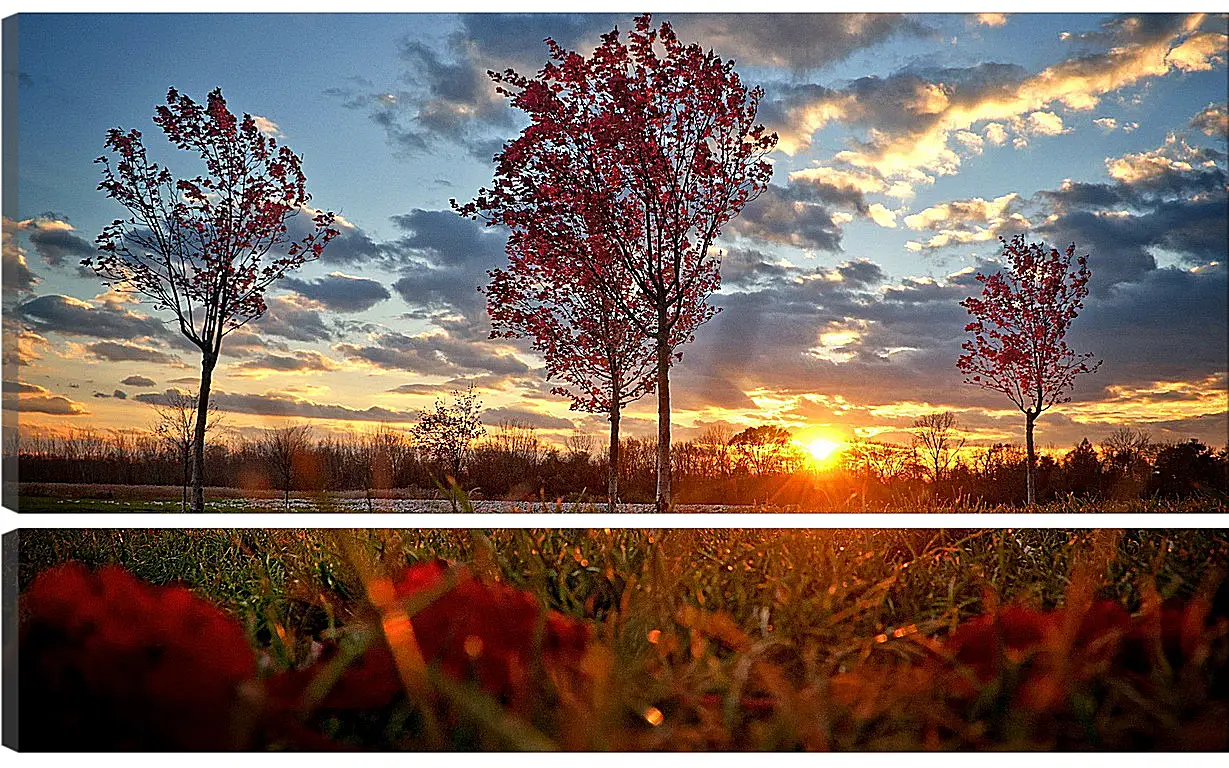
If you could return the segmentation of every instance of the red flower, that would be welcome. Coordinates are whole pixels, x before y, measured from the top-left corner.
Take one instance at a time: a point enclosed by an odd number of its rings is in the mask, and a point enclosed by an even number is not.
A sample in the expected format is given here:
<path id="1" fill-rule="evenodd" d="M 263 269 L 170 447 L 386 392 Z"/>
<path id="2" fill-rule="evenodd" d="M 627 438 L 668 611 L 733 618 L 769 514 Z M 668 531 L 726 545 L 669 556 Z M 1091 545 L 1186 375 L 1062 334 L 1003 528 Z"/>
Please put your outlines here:
<path id="1" fill-rule="evenodd" d="M 531 594 L 500 583 L 486 583 L 476 578 L 465 568 L 452 569 L 456 584 L 411 616 L 414 635 L 426 665 L 434 665 L 456 680 L 471 680 L 506 703 L 518 700 L 529 690 L 532 666 L 539 654 L 545 668 L 576 665 L 587 648 L 591 633 L 588 624 L 554 611 L 545 611 Z M 344 673 L 322 702 L 324 709 L 370 708 L 389 704 L 403 689 L 390 648 L 382 641 L 375 644 Z M 408 606 L 429 592 L 443 587 L 449 577 L 450 567 L 440 559 L 409 566 L 392 585 L 398 602 Z M 290 690 L 298 689 L 316 673 L 314 668 L 270 681 L 271 688 L 284 698 Z"/>
<path id="2" fill-rule="evenodd" d="M 110 749 L 187 750 L 242 748 L 246 743 L 240 686 L 255 677 L 255 659 L 241 627 L 233 618 L 181 587 L 155 587 L 143 583 L 121 568 L 107 566 L 94 574 L 78 564 L 66 564 L 41 573 L 22 597 L 24 617 L 19 642 L 20 747 L 27 750 L 106 750 Z"/>
<path id="3" fill-rule="evenodd" d="M 981 615 L 964 623 L 951 635 L 946 644 L 956 662 L 972 670 L 981 681 L 985 682 L 997 675 L 1007 660 L 1016 661 L 1043 644 L 1056 625 L 1054 615 L 1021 606 L 1005 606 L 996 613 Z"/>

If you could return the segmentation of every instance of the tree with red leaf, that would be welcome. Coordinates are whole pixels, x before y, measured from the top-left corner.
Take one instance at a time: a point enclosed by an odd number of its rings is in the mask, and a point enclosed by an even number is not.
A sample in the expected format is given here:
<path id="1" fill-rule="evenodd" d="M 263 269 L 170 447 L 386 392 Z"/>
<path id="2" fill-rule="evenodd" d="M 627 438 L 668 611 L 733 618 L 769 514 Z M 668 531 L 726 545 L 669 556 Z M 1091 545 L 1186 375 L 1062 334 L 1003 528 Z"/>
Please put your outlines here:
<path id="1" fill-rule="evenodd" d="M 547 379 L 562 382 L 551 392 L 571 398 L 571 410 L 606 414 L 610 425 L 607 475 L 609 511 L 617 512 L 621 408 L 654 390 L 656 366 L 655 351 L 648 338 L 631 326 L 608 295 L 613 285 L 595 285 L 593 276 L 574 268 L 570 274 L 560 274 L 565 267 L 576 264 L 566 253 L 542 255 L 557 244 L 536 230 L 513 232 L 507 245 L 508 267 L 488 272 L 492 281 L 484 290 L 493 324 L 492 338 L 528 338 L 545 360 Z M 642 305 L 638 311 L 649 311 L 625 274 L 618 289 L 629 306 Z"/>
<path id="2" fill-rule="evenodd" d="M 1076 256 L 1074 242 L 1063 253 L 1039 243 L 1028 244 L 1021 234 L 1008 241 L 1001 239 L 1006 267 L 995 275 L 975 275 L 983 287 L 981 297 L 969 297 L 960 303 L 975 319 L 964 328 L 974 337 L 964 342 L 957 366 L 965 375 L 965 382 L 1005 394 L 1026 416 L 1027 503 L 1035 504 L 1034 460 L 1034 424 L 1039 415 L 1056 404 L 1067 402 L 1076 376 L 1096 370 L 1102 363 L 1089 364 L 1092 353 L 1077 354 L 1066 344 L 1065 335 L 1082 308 L 1091 275 L 1086 256 Z"/>
<path id="3" fill-rule="evenodd" d="M 96 160 L 104 169 L 99 189 L 129 210 L 130 218 L 113 220 L 96 238 L 99 255 L 82 260 L 109 286 L 141 295 L 157 309 L 171 311 L 181 333 L 201 351 L 201 378 L 193 439 L 191 510 L 203 512 L 204 448 L 211 384 L 224 337 L 266 312 L 265 291 L 284 274 L 317 257 L 338 231 L 333 229 L 334 213 L 311 211 L 300 157 L 260 132 L 252 115 L 244 114 L 241 120 L 230 112 L 219 88 L 209 93 L 204 107 L 171 87 L 166 104 L 157 108 L 153 120 L 177 149 L 199 154 L 206 172 L 190 178 L 176 178 L 169 169 L 149 160 L 140 130 L 111 129 L 104 144 L 116 159 L 103 155 Z M 288 221 L 305 209 L 313 214 L 312 228 L 297 240 L 289 234 Z"/>
<path id="4" fill-rule="evenodd" d="M 773 168 L 765 159 L 778 139 L 754 121 L 763 90 L 746 88 L 733 65 L 696 44 L 683 45 L 667 22 L 654 31 L 649 15 L 642 15 L 624 41 L 615 28 L 588 58 L 547 40 L 551 59 L 536 76 L 528 77 L 511 70 L 489 75 L 531 123 L 497 155 L 494 184 L 457 211 L 518 232 L 534 232 L 554 245 L 539 256 L 551 275 L 586 275 L 632 330 L 653 342 L 658 400 L 657 505 L 662 510 L 669 506 L 671 441 L 669 367 L 681 357 L 678 348 L 692 339 L 696 328 L 716 313 L 707 300 L 720 286 L 720 255 L 713 245 L 722 228 L 766 188 Z M 626 279 L 636 290 L 626 291 Z"/>

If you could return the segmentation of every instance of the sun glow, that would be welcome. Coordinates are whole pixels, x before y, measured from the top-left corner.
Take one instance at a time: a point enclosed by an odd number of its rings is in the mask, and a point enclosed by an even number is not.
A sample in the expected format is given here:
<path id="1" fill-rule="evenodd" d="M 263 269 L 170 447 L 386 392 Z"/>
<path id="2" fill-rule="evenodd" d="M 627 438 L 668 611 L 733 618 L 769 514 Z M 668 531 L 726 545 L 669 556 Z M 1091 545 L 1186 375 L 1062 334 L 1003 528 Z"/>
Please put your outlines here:
<path id="1" fill-rule="evenodd" d="M 811 457 L 813 463 L 818 467 L 827 467 L 834 464 L 844 446 L 844 443 L 825 438 L 817 438 L 807 443 L 806 448 Z"/>

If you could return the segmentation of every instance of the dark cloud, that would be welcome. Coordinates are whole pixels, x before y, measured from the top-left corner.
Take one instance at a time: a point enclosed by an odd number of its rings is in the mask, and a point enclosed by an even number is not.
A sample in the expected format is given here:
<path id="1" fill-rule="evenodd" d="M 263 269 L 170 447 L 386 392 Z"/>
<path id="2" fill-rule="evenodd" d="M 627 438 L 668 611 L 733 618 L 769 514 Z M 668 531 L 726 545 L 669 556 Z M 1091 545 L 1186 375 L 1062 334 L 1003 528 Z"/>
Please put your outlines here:
<path id="1" fill-rule="evenodd" d="M 1123 383 L 1137 384 L 1157 380 L 1194 380 L 1218 371 L 1229 370 L 1229 272 L 1223 263 L 1194 271 L 1172 267 L 1153 270 L 1136 282 L 1115 284 L 1107 291 L 1090 298 L 1082 315 L 1073 324 L 1071 337 L 1073 346 L 1093 352 L 1106 361 L 1099 375 L 1102 384 Z"/>
<path id="2" fill-rule="evenodd" d="M 101 359 L 117 362 L 145 362 L 176 365 L 182 363 L 178 357 L 155 348 L 122 342 L 108 341 L 90 343 L 86 348 L 92 354 Z"/>
<path id="3" fill-rule="evenodd" d="M 374 280 L 350 276 L 339 273 L 333 273 L 307 282 L 296 278 L 286 278 L 280 284 L 305 297 L 321 303 L 331 310 L 342 312 L 362 312 L 392 297 L 384 285 Z"/>
<path id="4" fill-rule="evenodd" d="M 435 395 L 444 394 L 451 391 L 452 387 L 445 384 L 432 384 L 408 383 L 385 391 L 392 394 L 419 395 Z"/>
<path id="5" fill-rule="evenodd" d="M 29 242 L 39 256 L 50 266 L 57 267 L 63 265 L 66 259 L 72 262 L 77 262 L 86 257 L 94 255 L 95 249 L 91 243 L 75 234 L 73 230 L 58 228 L 34 228 L 28 234 Z"/>
<path id="6" fill-rule="evenodd" d="M 841 229 L 828 208 L 817 201 L 815 185 L 792 183 L 785 187 L 770 184 L 758 198 L 747 205 L 738 217 L 727 225 L 727 231 L 749 238 L 803 248 L 835 252 L 841 250 Z"/>
<path id="7" fill-rule="evenodd" d="M 121 381 L 122 384 L 134 387 L 145 388 L 156 386 L 156 382 L 149 378 L 139 375 L 133 375 L 127 377 Z"/>
<path id="8" fill-rule="evenodd" d="M 721 55 L 746 65 L 784 67 L 796 71 L 814 70 L 844 60 L 857 51 L 872 47 L 896 36 L 926 36 L 931 30 L 916 19 L 897 14 L 865 13 L 751 13 L 745 14 L 661 14 L 660 18 L 670 20 L 682 39 L 699 41 L 705 48 L 713 48 Z"/>
<path id="9" fill-rule="evenodd" d="M 459 216 L 450 211 L 415 209 L 406 214 L 393 217 L 393 221 L 405 234 L 389 245 L 399 256 L 401 277 L 391 287 L 412 307 L 421 312 L 452 310 L 461 314 L 472 326 L 468 338 L 482 338 L 490 328 L 486 320 L 485 301 L 477 288 L 486 281 L 486 271 L 503 265 L 506 234 Z"/>
<path id="10" fill-rule="evenodd" d="M 355 409 L 336 404 L 322 404 L 298 398 L 286 393 L 271 392 L 263 394 L 235 394 L 222 391 L 214 391 L 211 396 L 211 405 L 222 411 L 268 416 L 378 422 L 408 422 L 417 420 L 417 415 L 411 412 L 391 410 L 375 405 L 365 409 Z M 141 402 L 159 405 L 168 404 L 168 395 L 174 394 L 171 389 L 165 394 L 137 394 L 134 399 Z"/>
<path id="11" fill-rule="evenodd" d="M 112 398 L 116 399 L 125 400 L 128 396 L 126 392 L 117 389 L 110 394 L 102 392 L 94 392 L 93 397 L 97 398 L 108 399 Z"/>
<path id="12" fill-rule="evenodd" d="M 962 409 L 961 423 L 1015 434 L 1020 430 L 1016 419 L 983 418 L 976 409 L 1003 409 L 1007 403 L 1000 395 L 963 384 L 955 365 L 968 316 L 957 302 L 981 290 L 973 271 L 993 272 L 993 264 L 984 263 L 942 279 L 914 278 L 860 287 L 851 281 L 799 280 L 797 271 L 762 278 L 753 290 L 717 294 L 723 311 L 698 333 L 674 376 L 675 391 L 687 409 L 705 408 L 709 401 L 754 413 L 759 408 L 703 394 L 717 381 L 731 392 L 763 391 L 810 397 L 794 415 L 816 422 L 834 423 L 850 406 L 876 424 L 907 426 L 908 418 L 875 409 L 880 404 L 910 402 Z M 1067 339 L 1075 350 L 1092 352 L 1106 362 L 1097 374 L 1080 378 L 1073 392 L 1074 403 L 1103 400 L 1110 386 L 1146 388 L 1156 381 L 1201 382 L 1229 369 L 1228 273 L 1223 262 L 1212 267 L 1152 269 L 1131 282 L 1120 281 L 1090 298 Z M 1085 435 L 1095 436 L 1097 427 L 1070 421 L 1060 410 L 1046 415 L 1047 439 L 1073 442 Z M 833 330 L 852 333 L 825 355 L 822 335 Z M 1185 434 L 1209 434 L 1207 420 L 1192 419 Z M 830 399 L 839 393 L 847 402 Z"/>
<path id="13" fill-rule="evenodd" d="M 57 395 L 37 395 L 16 400 L 5 398 L 3 407 L 8 410 L 44 413 L 53 415 L 76 416 L 90 414 L 83 405 L 63 396 Z"/>
<path id="14" fill-rule="evenodd" d="M 2 271 L 0 279 L 5 295 L 29 293 L 40 281 L 39 276 L 30 269 L 23 252 L 16 245 L 11 243 L 9 234 L 6 230 L 4 234 L 4 241 L 2 253 Z"/>
<path id="15" fill-rule="evenodd" d="M 300 342 L 326 341 L 334 338 L 334 332 L 326 323 L 320 311 L 312 306 L 306 306 L 297 302 L 289 296 L 281 296 L 267 300 L 267 312 L 248 326 L 252 331 Z"/>
<path id="16" fill-rule="evenodd" d="M 515 423 L 525 426 L 553 430 L 565 429 L 570 430 L 575 428 L 574 423 L 570 420 L 534 411 L 512 407 L 503 407 L 484 410 L 482 414 L 483 424 L 494 425 L 505 423 Z"/>
<path id="17" fill-rule="evenodd" d="M 41 386 L 17 381 L 4 380 L 2 384 L 2 392 L 8 394 L 46 394 L 50 391 Z"/>
<path id="18" fill-rule="evenodd" d="M 1190 123 L 1190 127 L 1194 128 L 1209 136 L 1218 136 L 1223 139 L 1229 138 L 1229 109 L 1225 103 L 1219 104 L 1210 104 L 1193 117 Z"/>
<path id="19" fill-rule="evenodd" d="M 537 72 L 549 58 L 544 39 L 550 37 L 565 47 L 588 55 L 606 32 L 617 26 L 623 32 L 632 27 L 632 14 L 468 14 L 457 18 L 461 28 L 448 36 L 443 46 L 430 46 L 408 37 L 399 43 L 397 52 L 401 70 L 398 82 L 378 84 L 358 77 L 324 91 L 350 109 L 363 112 L 386 133 L 390 145 L 406 153 L 424 152 L 444 140 L 462 146 L 474 156 L 486 160 L 498 151 L 517 125 L 503 98 L 496 93 L 486 71 L 512 68 L 525 73 Z M 783 67 L 808 72 L 842 60 L 856 52 L 898 35 L 920 36 L 928 31 L 921 23 L 898 14 L 657 14 L 655 21 L 670 20 L 682 40 L 696 42 L 744 65 Z"/>
<path id="20" fill-rule="evenodd" d="M 390 332 L 376 336 L 369 345 L 363 346 L 345 343 L 335 345 L 334 349 L 342 355 L 383 369 L 411 371 L 425 375 L 453 375 L 466 372 L 478 372 L 500 374 L 517 374 L 529 372 L 529 367 L 512 355 L 489 344 L 456 339 L 440 334 L 425 336 L 410 336 L 400 333 Z"/>
<path id="21" fill-rule="evenodd" d="M 329 371 L 338 369 L 338 364 L 328 357 L 317 352 L 311 351 L 298 351 L 290 355 L 266 354 L 245 361 L 235 366 L 234 370 L 245 372 L 292 372 Z"/>
<path id="22" fill-rule="evenodd" d="M 109 339 L 134 339 L 166 336 L 166 326 L 156 318 L 141 315 L 122 308 L 108 305 L 96 306 L 84 301 L 61 295 L 43 295 L 30 300 L 16 307 L 18 314 L 40 332 L 56 332 L 64 334 Z"/>
<path id="23" fill-rule="evenodd" d="M 1097 275 L 1092 284 L 1094 291 L 1103 292 L 1120 282 L 1136 282 L 1155 269 L 1157 264 L 1153 249 L 1162 249 L 1179 254 L 1187 264 L 1196 266 L 1225 261 L 1229 231 L 1227 180 L 1224 154 L 1208 148 L 1192 148 L 1180 142 L 1171 142 L 1156 150 L 1109 160 L 1108 165 L 1114 181 L 1102 183 L 1067 183 L 1057 190 L 1040 191 L 1036 197 L 1049 214 L 1036 231 L 1056 243 L 1076 242 L 1078 250 L 1090 253 L 1090 263 Z"/>

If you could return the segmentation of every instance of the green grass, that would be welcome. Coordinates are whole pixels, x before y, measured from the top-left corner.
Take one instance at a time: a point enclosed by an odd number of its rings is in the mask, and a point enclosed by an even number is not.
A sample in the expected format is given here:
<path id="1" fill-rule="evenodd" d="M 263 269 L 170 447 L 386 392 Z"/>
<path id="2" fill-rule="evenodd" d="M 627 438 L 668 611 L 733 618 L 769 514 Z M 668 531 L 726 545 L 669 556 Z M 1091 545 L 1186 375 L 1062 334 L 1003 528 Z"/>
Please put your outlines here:
<path id="1" fill-rule="evenodd" d="M 117 562 L 151 583 L 183 582 L 236 615 L 275 667 L 293 664 L 312 640 L 304 619 L 314 606 L 340 625 L 356 614 L 364 590 L 354 563 L 392 573 L 413 562 L 438 556 L 468 563 L 478 572 L 529 591 L 551 608 L 593 621 L 606 658 L 597 692 L 574 714 L 588 725 L 580 734 L 547 717 L 533 734 L 556 746 L 584 749 L 943 748 L 1182 746 L 1187 723 L 1170 711 L 1184 688 L 1175 678 L 1126 698 L 1112 691 L 1134 682 L 1110 676 L 1091 690 L 1073 690 L 1066 706 L 1097 714 L 1072 732 L 1068 713 L 1054 719 L 1021 723 L 1009 707 L 984 705 L 962 713 L 966 721 L 932 741 L 917 717 L 936 703 L 901 696 L 883 711 L 832 704 L 831 685 L 843 675 L 919 660 L 927 637 L 939 637 L 998 599 L 1049 608 L 1064 604 L 1074 572 L 1090 574 L 1099 594 L 1137 612 L 1149 596 L 1188 598 L 1208 586 L 1229 560 L 1229 536 L 1224 531 L 904 530 L 357 530 L 26 530 L 20 533 L 19 581 L 23 589 L 41 569 L 70 559 L 93 565 Z M 471 705 L 459 717 L 451 746 L 517 746 L 497 735 L 518 725 L 481 697 L 460 697 Z M 391 741 L 387 712 L 375 727 L 336 728 L 359 747 L 422 746 L 412 734 Z M 754 684 L 762 688 L 778 681 L 773 712 L 744 711 L 739 698 Z M 645 722 L 653 711 L 663 714 L 660 727 Z M 902 639 L 881 639 L 909 627 Z M 475 732 L 494 740 L 470 741 Z M 450 681 L 435 680 L 445 694 Z"/>

